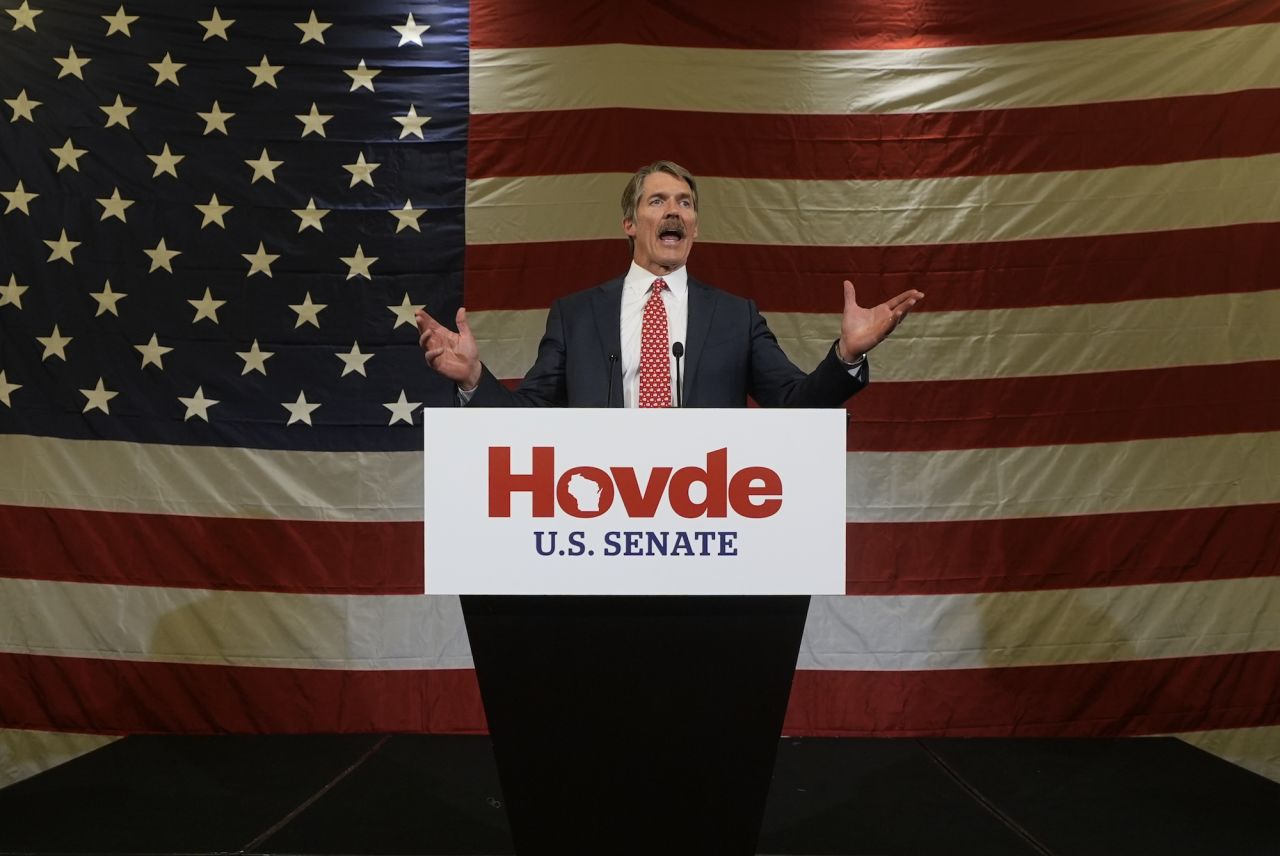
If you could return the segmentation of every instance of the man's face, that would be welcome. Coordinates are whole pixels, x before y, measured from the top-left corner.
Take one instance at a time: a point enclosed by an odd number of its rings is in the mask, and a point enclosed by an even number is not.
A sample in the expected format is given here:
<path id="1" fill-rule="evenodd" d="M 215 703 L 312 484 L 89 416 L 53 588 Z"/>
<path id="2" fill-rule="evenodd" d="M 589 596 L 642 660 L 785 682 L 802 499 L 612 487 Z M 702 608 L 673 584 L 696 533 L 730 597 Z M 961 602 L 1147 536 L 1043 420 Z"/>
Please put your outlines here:
<path id="1" fill-rule="evenodd" d="M 645 178 L 634 218 L 623 218 L 624 232 L 634 239 L 633 260 L 641 267 L 656 275 L 668 273 L 686 263 L 693 243 L 698 233 L 698 217 L 690 187 L 683 180 L 664 172 L 655 172 Z"/>

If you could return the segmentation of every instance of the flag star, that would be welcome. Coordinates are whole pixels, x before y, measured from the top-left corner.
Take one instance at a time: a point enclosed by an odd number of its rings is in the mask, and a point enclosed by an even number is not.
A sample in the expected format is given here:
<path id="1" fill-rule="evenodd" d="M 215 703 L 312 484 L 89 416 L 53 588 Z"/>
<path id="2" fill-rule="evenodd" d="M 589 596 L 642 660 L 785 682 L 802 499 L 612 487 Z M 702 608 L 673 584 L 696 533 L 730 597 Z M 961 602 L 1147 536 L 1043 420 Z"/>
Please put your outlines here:
<path id="1" fill-rule="evenodd" d="M 275 183 L 274 170 L 278 167 L 283 164 L 283 161 L 274 161 L 270 159 L 267 149 L 264 147 L 259 158 L 255 160 L 245 160 L 245 163 L 253 168 L 253 175 L 251 180 L 251 184 L 264 177 L 272 183 Z"/>
<path id="2" fill-rule="evenodd" d="M 387 212 L 397 219 L 396 234 L 406 228 L 410 228 L 418 232 L 422 232 L 418 220 L 425 214 L 427 209 L 416 209 L 412 207 L 411 200 L 407 200 L 402 209 L 391 209 Z"/>
<path id="3" fill-rule="evenodd" d="M 323 44 L 325 43 L 323 35 L 324 31 L 333 25 L 330 23 L 323 23 L 318 20 L 314 10 L 311 10 L 308 21 L 294 24 L 302 31 L 302 36 L 300 44 L 304 44 L 311 40 Z"/>
<path id="4" fill-rule="evenodd" d="M 422 309 L 426 305 L 414 305 L 410 300 L 409 296 L 406 292 L 400 305 L 388 305 L 387 308 L 395 315 L 397 320 L 393 327 L 395 329 L 402 325 L 408 325 L 412 327 L 416 327 L 416 323 L 415 314 L 418 309 Z"/>
<path id="5" fill-rule="evenodd" d="M 381 69 L 369 69 L 366 64 L 364 59 L 361 59 L 355 69 L 344 69 L 344 72 L 351 77 L 352 83 L 349 91 L 354 91 L 358 88 L 366 88 L 371 92 L 375 91 L 373 81 L 376 76 L 381 73 Z"/>
<path id="6" fill-rule="evenodd" d="M 258 273 L 265 273 L 268 278 L 272 278 L 271 264 L 278 259 L 281 255 L 267 253 L 263 242 L 260 241 L 258 249 L 254 253 L 241 255 L 250 263 L 250 269 L 245 278 Z"/>
<path id="7" fill-rule="evenodd" d="M 186 410 L 184 417 L 184 422 L 195 416 L 207 422 L 209 421 L 208 414 L 208 408 L 219 403 L 218 400 L 209 399 L 204 396 L 202 386 L 198 386 L 192 397 L 178 397 L 179 401 L 185 406 Z"/>
<path id="8" fill-rule="evenodd" d="M 252 371 L 257 371 L 266 377 L 265 361 L 274 355 L 274 352 L 261 351 L 257 338 L 252 343 L 250 351 L 244 352 L 237 352 L 237 354 L 245 363 L 241 376 L 246 375 Z"/>
<path id="9" fill-rule="evenodd" d="M 14 305 L 21 309 L 21 296 L 29 287 L 17 284 L 15 275 L 11 275 L 8 285 L 0 286 L 0 306 L 10 305 Z"/>
<path id="10" fill-rule="evenodd" d="M 163 370 L 163 366 L 162 359 L 164 355 L 172 351 L 172 348 L 159 345 L 157 335 L 153 334 L 149 342 L 145 345 L 134 345 L 135 349 L 142 355 L 141 367 L 144 368 L 149 364 L 153 364 L 157 367 Z"/>
<path id="11" fill-rule="evenodd" d="M 117 124 L 122 126 L 127 129 L 130 128 L 128 118 L 138 108 L 134 106 L 127 106 L 123 103 L 120 95 L 117 96 L 113 105 L 104 105 L 99 108 L 108 115 L 105 127 L 109 128 Z"/>
<path id="12" fill-rule="evenodd" d="M 335 352 L 336 356 L 344 362 L 342 377 L 354 372 L 366 377 L 365 364 L 374 354 L 361 352 L 357 340 L 349 352 Z"/>
<path id="13" fill-rule="evenodd" d="M 17 390 L 22 388 L 22 385 L 9 382 L 6 377 L 5 371 L 0 370 L 0 402 L 2 402 L 7 406 L 11 406 L 10 395 Z"/>
<path id="14" fill-rule="evenodd" d="M 350 187 L 354 187 L 358 183 L 367 183 L 370 187 L 374 186 L 372 178 L 372 172 L 380 166 L 380 163 L 367 163 L 362 151 L 358 156 L 357 161 L 352 164 L 344 164 L 343 168 L 350 172 L 352 177 Z"/>
<path id="15" fill-rule="evenodd" d="M 423 403 L 407 401 L 405 391 L 402 389 L 396 402 L 385 403 L 382 405 L 391 411 L 389 425 L 393 425 L 400 421 L 413 425 L 413 412 Z"/>
<path id="16" fill-rule="evenodd" d="M 125 211 L 134 204 L 134 200 L 125 199 L 121 197 L 118 187 L 116 186 L 111 197 L 95 199 L 99 204 L 103 206 L 104 210 L 99 221 L 104 221 L 109 217 L 114 217 L 123 222 L 127 222 Z"/>
<path id="17" fill-rule="evenodd" d="M 58 164 L 56 172 L 61 172 L 64 168 L 69 167 L 75 171 L 79 172 L 78 159 L 87 153 L 87 150 L 75 148 L 70 138 L 68 138 L 62 147 L 49 149 L 58 157 Z"/>
<path id="18" fill-rule="evenodd" d="M 143 250 L 151 259 L 151 266 L 149 272 L 154 272 L 159 269 L 163 269 L 173 274 L 173 269 L 171 263 L 172 259 L 181 254 L 182 251 L 168 249 L 164 238 L 161 238 L 155 249 Z"/>
<path id="19" fill-rule="evenodd" d="M 47 261 L 52 262 L 56 260 L 64 260 L 70 264 L 74 265 L 72 254 L 75 248 L 79 246 L 82 242 L 69 240 L 65 228 L 61 232 L 60 238 L 56 240 L 43 240 L 50 249 L 51 253 Z"/>
<path id="20" fill-rule="evenodd" d="M 271 66 L 265 53 L 260 63 L 258 66 L 246 66 L 247 70 L 254 74 L 255 78 L 252 88 L 256 88 L 261 85 L 265 84 L 278 89 L 275 79 L 276 74 L 282 70 L 284 66 Z"/>
<path id="21" fill-rule="evenodd" d="M 59 327 L 55 324 L 49 337 L 35 337 L 44 347 L 43 360 L 47 360 L 54 355 L 66 362 L 65 348 L 72 341 L 72 337 L 67 337 L 60 334 Z"/>
<path id="22" fill-rule="evenodd" d="M 116 305 L 119 300 L 127 296 L 126 294 L 113 291 L 109 280 L 107 280 L 102 291 L 90 293 L 93 298 L 98 302 L 98 309 L 94 317 L 100 316 L 108 312 L 118 317 L 120 316 Z"/>
<path id="23" fill-rule="evenodd" d="M 5 214 L 18 210 L 29 216 L 28 203 L 40 195 L 25 191 L 22 180 L 19 180 L 12 191 L 0 191 L 0 196 L 4 196 L 8 203 Z"/>
<path id="24" fill-rule="evenodd" d="M 341 260 L 347 264 L 350 269 L 346 278 L 348 280 L 357 276 L 362 276 L 367 279 L 371 280 L 370 266 L 379 259 L 377 257 L 365 256 L 363 252 L 362 246 L 358 243 L 355 255 L 351 257 L 342 257 Z"/>
<path id="25" fill-rule="evenodd" d="M 217 310 L 227 302 L 223 300 L 216 300 L 212 298 L 210 289 L 206 287 L 203 297 L 199 300 L 190 300 L 186 301 L 196 309 L 196 314 L 192 321 L 193 324 L 203 319 L 211 320 L 215 324 L 219 323 L 217 316 Z"/>
<path id="26" fill-rule="evenodd" d="M 293 209 L 292 213 L 299 217 L 300 223 L 297 232 L 301 232 L 308 228 L 313 228 L 323 233 L 322 219 L 330 212 L 326 209 L 318 209 L 312 197 L 304 209 Z"/>
<path id="27" fill-rule="evenodd" d="M 393 29 L 400 33 L 401 37 L 398 47 L 409 43 L 413 43 L 422 46 L 422 42 L 421 37 L 424 31 L 429 29 L 429 25 L 417 25 L 414 20 L 412 13 L 409 13 L 405 25 L 393 25 Z"/>
<path id="28" fill-rule="evenodd" d="M 198 116 L 205 121 L 204 135 L 208 135 L 215 130 L 220 131 L 224 136 L 229 134 L 226 124 L 227 120 L 235 116 L 237 114 L 222 111 L 217 100 L 215 100 L 209 112 L 197 112 Z"/>
<path id="29" fill-rule="evenodd" d="M 43 10 L 29 8 L 28 0 L 24 0 L 20 7 L 16 9 L 6 9 L 5 11 L 14 18 L 14 24 L 11 30 L 16 31 L 21 28 L 27 28 L 36 33 L 36 27 L 34 21 L 35 17 L 43 13 Z"/>
<path id="30" fill-rule="evenodd" d="M 11 122 L 17 122 L 20 118 L 35 122 L 31 111 L 43 103 L 29 98 L 24 87 L 16 98 L 12 99 L 4 99 L 13 111 Z"/>
<path id="31" fill-rule="evenodd" d="M 160 154 L 146 156 L 155 163 L 154 178 L 166 173 L 177 179 L 176 165 L 185 159 L 185 155 L 178 155 L 171 152 L 166 142 Z"/>
<path id="32" fill-rule="evenodd" d="M 211 223 L 216 223 L 219 227 L 226 228 L 222 217 L 233 208 L 233 206 L 220 204 L 215 192 L 207 204 L 195 204 L 195 208 L 200 211 L 203 216 L 201 226 L 202 230 Z"/>
<path id="33" fill-rule="evenodd" d="M 118 33 L 122 33 L 127 37 L 131 38 L 130 25 L 140 19 L 138 15 L 128 15 L 123 5 L 121 5 L 115 15 L 109 16 L 105 15 L 99 16 L 109 24 L 109 27 L 106 34 L 109 37 Z"/>
<path id="34" fill-rule="evenodd" d="M 77 55 L 75 51 L 74 46 L 70 46 L 67 57 L 63 58 L 54 57 L 54 61 L 60 65 L 61 69 L 58 75 L 58 80 L 69 75 L 76 77 L 84 81 L 82 70 L 85 65 L 92 60 L 88 58 L 82 58 Z"/>
<path id="35" fill-rule="evenodd" d="M 309 291 L 305 294 L 303 303 L 289 306 L 298 316 L 295 326 L 295 330 L 308 323 L 319 328 L 318 317 L 319 312 L 326 308 L 328 304 L 313 304 Z"/>
<path id="36" fill-rule="evenodd" d="M 411 134 L 416 136 L 420 139 L 424 139 L 422 128 L 425 123 L 430 121 L 430 117 L 419 117 L 416 111 L 416 105 L 411 105 L 407 114 L 403 116 L 396 116 L 392 117 L 403 127 L 399 136 L 399 140 Z"/>
<path id="37" fill-rule="evenodd" d="M 176 86 L 180 86 L 177 74 L 186 64 L 173 61 L 170 53 L 166 52 L 164 58 L 159 62 L 147 64 L 156 72 L 157 78 L 154 85 L 157 87 L 166 82 L 171 82 Z"/>
<path id="38" fill-rule="evenodd" d="M 308 114 L 295 114 L 296 118 L 303 124 L 302 137 L 306 137 L 309 133 L 315 133 L 322 137 L 326 136 L 324 128 L 325 123 L 333 118 L 332 114 L 320 114 L 314 101 Z"/>
<path id="39" fill-rule="evenodd" d="M 307 402 L 304 391 L 300 391 L 297 399 L 294 403 L 284 402 L 281 405 L 290 411 L 290 417 L 285 427 L 300 421 L 308 425 L 312 425 L 311 415 L 321 404 Z"/>
<path id="40" fill-rule="evenodd" d="M 118 395 L 118 392 L 107 390 L 104 385 L 104 379 L 100 377 L 94 389 L 80 389 L 81 393 L 88 399 L 83 411 L 85 413 L 95 409 L 101 410 L 104 414 L 109 414 L 109 401 Z"/>
<path id="41" fill-rule="evenodd" d="M 225 41 L 228 41 L 227 29 L 235 23 L 235 19 L 225 19 L 221 18 L 219 11 L 215 6 L 211 19 L 206 20 L 202 20 L 198 22 L 205 30 L 205 34 L 202 41 L 206 41 L 211 38 L 216 37 L 220 38 Z"/>

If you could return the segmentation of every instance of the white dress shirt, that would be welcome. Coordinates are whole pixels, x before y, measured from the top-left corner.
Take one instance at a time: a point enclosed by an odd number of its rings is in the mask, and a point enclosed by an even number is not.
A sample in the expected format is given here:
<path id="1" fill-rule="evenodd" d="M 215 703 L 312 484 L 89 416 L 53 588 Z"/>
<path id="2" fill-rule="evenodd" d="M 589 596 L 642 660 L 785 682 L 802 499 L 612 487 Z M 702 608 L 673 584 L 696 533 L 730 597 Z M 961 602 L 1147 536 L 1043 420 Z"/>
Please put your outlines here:
<path id="1" fill-rule="evenodd" d="M 643 316 L 653 282 L 659 278 L 633 262 L 624 278 L 621 303 L 620 330 L 623 403 L 625 407 L 637 407 L 639 398 L 639 373 Z M 687 268 L 683 267 L 661 277 L 668 287 L 661 294 L 668 320 L 668 343 L 666 348 L 671 366 L 671 401 L 674 406 L 678 399 L 676 385 L 676 360 L 671 354 L 671 345 L 676 342 L 685 342 L 688 313 L 688 281 Z M 680 378 L 683 383 L 683 364 Z"/>

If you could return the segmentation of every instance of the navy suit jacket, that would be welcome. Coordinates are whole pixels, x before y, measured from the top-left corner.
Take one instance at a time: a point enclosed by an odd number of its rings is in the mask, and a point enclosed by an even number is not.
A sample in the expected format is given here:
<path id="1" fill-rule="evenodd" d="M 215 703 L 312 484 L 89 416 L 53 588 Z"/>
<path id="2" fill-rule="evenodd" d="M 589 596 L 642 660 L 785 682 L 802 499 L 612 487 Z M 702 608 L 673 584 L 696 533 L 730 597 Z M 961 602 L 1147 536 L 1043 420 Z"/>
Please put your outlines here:
<path id="1" fill-rule="evenodd" d="M 815 369 L 806 374 L 787 358 L 754 302 L 688 278 L 688 320 L 682 374 L 683 407 L 744 407 L 749 396 L 764 407 L 838 407 L 867 384 L 870 375 L 866 360 L 853 375 L 835 354 L 835 344 Z M 620 354 L 622 276 L 603 284 L 556 300 L 551 306 L 536 360 L 517 390 L 508 390 L 485 368 L 469 406 L 523 406 L 622 407 L 623 401 L 620 361 L 609 356 Z"/>

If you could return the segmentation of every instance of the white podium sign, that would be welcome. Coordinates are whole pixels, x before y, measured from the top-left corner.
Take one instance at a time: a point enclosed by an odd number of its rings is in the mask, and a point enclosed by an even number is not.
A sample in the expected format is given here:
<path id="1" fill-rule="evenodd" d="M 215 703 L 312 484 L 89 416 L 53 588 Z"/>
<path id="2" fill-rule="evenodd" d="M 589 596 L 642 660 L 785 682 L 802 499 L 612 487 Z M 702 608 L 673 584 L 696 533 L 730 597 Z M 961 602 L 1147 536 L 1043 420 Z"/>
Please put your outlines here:
<path id="1" fill-rule="evenodd" d="M 451 408 L 424 411 L 425 592 L 431 594 L 841 594 L 845 593 L 845 410 L 509 409 Z"/>

